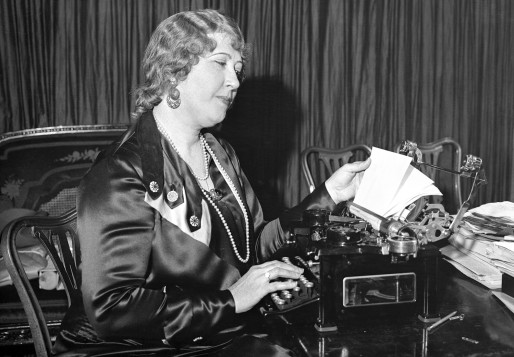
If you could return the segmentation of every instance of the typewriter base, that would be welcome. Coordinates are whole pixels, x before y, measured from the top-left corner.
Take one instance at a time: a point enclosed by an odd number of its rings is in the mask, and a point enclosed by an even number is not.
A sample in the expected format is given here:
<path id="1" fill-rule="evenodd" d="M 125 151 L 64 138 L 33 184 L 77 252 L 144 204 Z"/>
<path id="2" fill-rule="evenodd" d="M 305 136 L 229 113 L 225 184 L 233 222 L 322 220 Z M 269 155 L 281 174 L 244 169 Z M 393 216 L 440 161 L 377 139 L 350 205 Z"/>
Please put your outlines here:
<path id="1" fill-rule="evenodd" d="M 319 280 L 320 292 L 319 313 L 315 329 L 320 332 L 328 332 L 337 330 L 338 322 L 346 320 L 345 315 L 358 315 L 362 312 L 371 313 L 378 315 L 385 313 L 390 315 L 403 314 L 410 311 L 425 323 L 437 320 L 440 316 L 437 305 L 437 268 L 440 255 L 438 248 L 431 245 L 425 245 L 419 249 L 416 257 L 410 257 L 400 262 L 389 255 L 369 254 L 355 254 L 347 255 L 335 254 L 330 250 L 321 250 Z"/>

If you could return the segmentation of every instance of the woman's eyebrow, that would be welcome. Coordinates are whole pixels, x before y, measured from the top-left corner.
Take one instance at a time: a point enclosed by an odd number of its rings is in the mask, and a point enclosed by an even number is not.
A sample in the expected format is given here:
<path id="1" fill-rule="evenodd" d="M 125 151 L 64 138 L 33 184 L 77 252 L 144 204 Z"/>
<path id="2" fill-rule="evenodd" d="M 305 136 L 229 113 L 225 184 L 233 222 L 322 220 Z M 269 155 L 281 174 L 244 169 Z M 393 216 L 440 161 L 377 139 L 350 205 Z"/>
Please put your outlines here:
<path id="1" fill-rule="evenodd" d="M 224 55 L 230 58 L 231 60 L 232 58 L 232 57 L 229 53 L 223 52 L 214 52 L 216 53 L 212 53 L 206 57 L 210 57 L 218 55 Z"/>
<path id="2" fill-rule="evenodd" d="M 217 53 L 212 53 L 206 57 L 208 58 L 218 55 L 224 55 L 228 57 L 229 59 L 233 59 L 233 58 L 229 53 L 223 52 L 215 52 Z M 239 60 L 235 62 L 243 62 L 242 58 Z"/>

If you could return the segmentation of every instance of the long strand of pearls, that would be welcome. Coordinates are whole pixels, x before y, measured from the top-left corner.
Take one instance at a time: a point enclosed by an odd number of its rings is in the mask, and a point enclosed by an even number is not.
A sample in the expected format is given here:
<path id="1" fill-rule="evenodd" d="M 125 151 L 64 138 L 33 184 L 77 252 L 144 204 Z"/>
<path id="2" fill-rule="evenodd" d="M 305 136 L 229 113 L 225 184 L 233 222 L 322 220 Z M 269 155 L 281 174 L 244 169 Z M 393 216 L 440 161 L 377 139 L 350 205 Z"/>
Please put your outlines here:
<path id="1" fill-rule="evenodd" d="M 206 190 L 202 188 L 202 190 L 208 201 L 216 211 L 220 218 L 230 239 L 233 250 L 239 260 L 243 263 L 248 263 L 250 256 L 250 238 L 249 217 L 243 202 L 233 182 L 218 160 L 216 156 L 208 144 L 203 135 L 200 135 L 200 139 L 203 145 L 211 156 L 219 170 L 235 197 L 243 213 L 245 224 L 246 246 L 246 257 L 243 259 L 240 254 L 235 243 L 235 241 L 229 227 L 219 209 Z"/>
<path id="2" fill-rule="evenodd" d="M 248 263 L 250 256 L 250 238 L 249 217 L 243 202 L 233 182 L 218 160 L 216 156 L 208 144 L 203 135 L 200 135 L 200 139 L 205 162 L 205 170 L 206 174 L 205 178 L 201 178 L 196 175 L 189 166 L 191 172 L 196 179 L 201 181 L 205 181 L 209 178 L 208 163 L 208 155 L 210 155 L 224 178 L 236 199 L 243 213 L 245 224 L 246 246 L 246 257 L 243 259 L 238 250 L 232 233 L 223 215 L 209 193 L 200 185 L 201 190 L 207 200 L 215 210 L 221 220 L 227 234 L 228 235 L 234 252 L 239 261 L 243 263 Z M 156 123 L 159 130 L 165 137 L 180 158 L 185 162 L 183 158 L 168 133 L 158 120 L 156 118 Z"/>

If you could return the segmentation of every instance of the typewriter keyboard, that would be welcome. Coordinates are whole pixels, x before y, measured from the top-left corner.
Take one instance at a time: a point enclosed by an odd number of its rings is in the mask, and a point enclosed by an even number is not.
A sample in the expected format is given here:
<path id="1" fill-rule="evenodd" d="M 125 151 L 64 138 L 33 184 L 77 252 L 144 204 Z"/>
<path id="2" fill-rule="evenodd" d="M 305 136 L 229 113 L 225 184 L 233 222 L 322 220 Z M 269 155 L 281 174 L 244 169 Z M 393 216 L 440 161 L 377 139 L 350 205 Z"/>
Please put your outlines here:
<path id="1" fill-rule="evenodd" d="M 274 292 L 264 299 L 262 304 L 261 311 L 264 315 L 289 311 L 293 310 L 297 308 L 314 302 L 319 300 L 318 287 L 317 279 L 311 271 L 308 265 L 301 257 L 297 256 L 292 258 L 287 257 L 283 257 L 282 261 L 286 263 L 298 266 L 304 269 L 304 274 L 298 279 L 297 286 L 290 290 L 285 290 Z"/>

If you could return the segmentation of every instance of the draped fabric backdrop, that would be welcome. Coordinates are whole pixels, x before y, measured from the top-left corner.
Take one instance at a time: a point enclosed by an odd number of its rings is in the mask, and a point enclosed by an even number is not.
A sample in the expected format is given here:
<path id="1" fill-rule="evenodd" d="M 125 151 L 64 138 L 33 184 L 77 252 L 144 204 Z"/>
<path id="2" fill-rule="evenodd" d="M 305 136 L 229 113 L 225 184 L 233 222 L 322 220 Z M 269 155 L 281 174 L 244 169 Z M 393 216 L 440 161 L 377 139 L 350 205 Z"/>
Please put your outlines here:
<path id="1" fill-rule="evenodd" d="M 401 140 L 408 139 L 421 143 L 449 136 L 460 142 L 464 153 L 482 157 L 490 184 L 482 188 L 475 204 L 514 199 L 514 23 L 514 1 L 508 0 L 222 0 L 215 1 L 128 0 L 5 0 L 0 3 L 0 133 L 38 127 L 81 124 L 128 123 L 133 104 L 131 92 L 141 80 L 140 62 L 150 34 L 160 21 L 178 11 L 201 8 L 217 8 L 236 18 L 253 49 L 244 85 L 220 132 L 234 144 L 248 175 L 269 213 L 296 203 L 308 193 L 301 173 L 299 155 L 304 148 L 313 145 L 335 148 L 360 143 L 391 150 Z"/>

